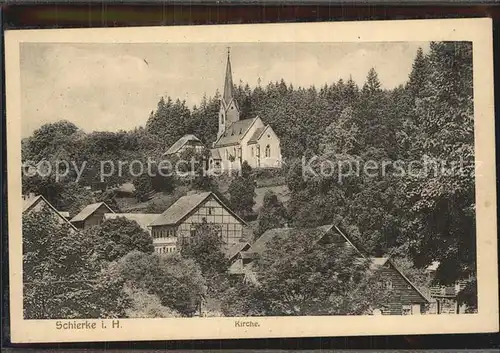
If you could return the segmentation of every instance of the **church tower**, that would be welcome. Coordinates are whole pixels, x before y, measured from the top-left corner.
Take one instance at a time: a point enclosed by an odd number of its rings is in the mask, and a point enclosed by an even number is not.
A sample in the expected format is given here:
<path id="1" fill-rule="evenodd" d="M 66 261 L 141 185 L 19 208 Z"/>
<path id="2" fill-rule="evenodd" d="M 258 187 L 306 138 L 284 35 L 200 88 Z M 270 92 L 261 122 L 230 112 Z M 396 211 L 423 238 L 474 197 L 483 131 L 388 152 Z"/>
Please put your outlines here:
<path id="1" fill-rule="evenodd" d="M 222 98 L 220 103 L 219 118 L 219 125 L 217 137 L 218 139 L 232 123 L 238 121 L 240 118 L 240 113 L 238 105 L 236 100 L 234 97 L 234 88 L 233 84 L 230 57 L 230 52 L 228 47 L 228 52 L 226 70 L 225 76 L 223 93 Z"/>

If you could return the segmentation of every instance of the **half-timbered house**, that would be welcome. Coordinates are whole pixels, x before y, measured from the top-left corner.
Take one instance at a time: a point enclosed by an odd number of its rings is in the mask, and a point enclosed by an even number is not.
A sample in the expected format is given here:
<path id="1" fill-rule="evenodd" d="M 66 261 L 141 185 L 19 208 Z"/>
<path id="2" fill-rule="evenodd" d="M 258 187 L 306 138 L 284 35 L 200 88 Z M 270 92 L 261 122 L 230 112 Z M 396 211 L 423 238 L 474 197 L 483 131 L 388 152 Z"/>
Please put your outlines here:
<path id="1" fill-rule="evenodd" d="M 239 243 L 243 235 L 243 227 L 247 224 L 212 192 L 205 192 L 203 193 L 191 194 L 180 198 L 150 224 L 154 244 L 157 252 L 172 252 L 177 250 L 181 243 L 188 241 L 194 236 L 196 231 L 200 225 L 205 223 L 217 225 L 220 231 L 220 236 L 224 243 L 228 245 Z"/>

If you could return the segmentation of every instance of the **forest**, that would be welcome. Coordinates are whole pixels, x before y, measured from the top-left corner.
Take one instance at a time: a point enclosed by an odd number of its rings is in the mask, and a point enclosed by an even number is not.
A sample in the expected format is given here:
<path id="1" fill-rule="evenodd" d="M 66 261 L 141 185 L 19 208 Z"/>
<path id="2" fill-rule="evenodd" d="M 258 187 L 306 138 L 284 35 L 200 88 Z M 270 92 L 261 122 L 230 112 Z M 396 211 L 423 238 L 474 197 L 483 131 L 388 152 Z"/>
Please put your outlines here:
<path id="1" fill-rule="evenodd" d="M 212 190 L 222 195 L 236 212 L 255 223 L 254 238 L 268 229 L 287 224 L 296 227 L 312 227 L 334 223 L 342 227 L 365 253 L 375 256 L 389 255 L 401 261 L 414 276 L 434 261 L 440 261 L 434 281 L 440 284 L 450 284 L 462 279 L 473 279 L 471 306 L 474 306 L 476 265 L 475 186 L 472 45 L 468 42 L 431 42 L 428 53 L 419 48 L 406 83 L 393 89 L 383 89 L 375 68 L 370 69 L 363 85 L 359 86 L 350 78 L 328 83 L 321 87 L 295 87 L 283 80 L 252 88 L 241 81 L 235 88 L 242 118 L 261 117 L 280 137 L 284 167 L 276 172 L 247 169 L 242 176 L 217 180 L 207 177 L 186 182 L 173 177 L 164 178 L 134 177 L 128 174 L 108 177 L 105 184 L 108 188 L 128 182 L 134 182 L 138 202 L 157 192 L 172 194 L 179 188 Z M 64 160 L 87 164 L 83 177 L 76 183 L 71 172 L 60 182 L 52 177 L 23 177 L 23 191 L 44 195 L 57 209 L 68 211 L 73 215 L 91 201 L 105 201 L 116 208 L 117 193 L 108 190 L 96 196 L 84 187 L 99 181 L 98 165 L 100 161 L 161 159 L 162 153 L 184 134 L 194 134 L 209 147 L 216 137 L 220 94 L 215 92 L 192 108 L 176 98 L 164 97 L 150 113 L 146 125 L 131 131 L 107 132 L 85 132 L 70 122 L 64 120 L 42 126 L 22 142 L 22 162 L 36 163 L 44 159 L 54 163 Z M 154 286 L 166 285 L 173 277 L 184 284 L 169 289 L 181 296 L 180 288 L 199 297 L 213 290 L 215 298 L 236 292 L 247 301 L 234 309 L 234 303 L 224 309 L 227 313 L 275 313 L 280 310 L 262 298 L 270 298 L 276 293 L 254 293 L 250 289 L 231 285 L 223 276 L 217 248 L 205 243 L 205 248 L 213 248 L 214 254 L 207 269 L 205 253 L 200 248 L 166 259 L 152 253 L 151 247 L 128 241 L 124 252 L 118 256 L 99 261 L 110 271 L 122 271 L 118 279 L 145 282 L 143 286 L 127 289 L 132 298 L 134 291 L 143 291 L 164 310 L 190 316 L 195 310 L 195 299 L 181 307 L 160 295 L 167 289 Z M 348 175 L 340 181 L 333 175 L 303 178 L 303 156 L 338 162 L 349 161 L 398 161 L 408 164 L 414 161 L 432 161 L 435 165 L 461 163 L 460 171 L 428 170 L 421 165 L 417 173 L 397 177 L 384 175 Z M 269 192 L 259 210 L 253 211 L 256 179 L 268 176 L 279 176 L 291 193 L 286 202 Z M 191 273 L 191 278 L 182 282 L 180 274 L 163 272 L 176 271 L 180 273 Z M 164 261 L 171 263 L 170 270 L 158 270 Z M 227 183 L 225 191 L 221 192 L 221 183 Z M 211 234 L 210 230 L 202 229 L 203 235 Z M 130 271 L 132 262 L 138 272 Z M 280 271 L 268 275 L 280 276 Z M 101 228 L 92 232 L 104 232 Z"/>

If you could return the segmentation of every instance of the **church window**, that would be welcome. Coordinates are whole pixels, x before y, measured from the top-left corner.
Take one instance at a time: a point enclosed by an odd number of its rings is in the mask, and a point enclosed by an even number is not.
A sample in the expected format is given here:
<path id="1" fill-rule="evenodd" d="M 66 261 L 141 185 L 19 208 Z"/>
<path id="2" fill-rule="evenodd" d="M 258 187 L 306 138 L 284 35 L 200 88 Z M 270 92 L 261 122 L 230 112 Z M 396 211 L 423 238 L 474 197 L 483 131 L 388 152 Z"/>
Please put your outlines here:
<path id="1" fill-rule="evenodd" d="M 233 147 L 233 156 L 236 157 L 237 156 L 236 153 L 236 149 L 237 148 Z"/>
<path id="2" fill-rule="evenodd" d="M 221 119 L 221 124 L 224 124 L 224 115 L 222 114 L 220 115 Z"/>
<path id="3" fill-rule="evenodd" d="M 271 156 L 271 152 L 270 145 L 267 145 L 265 149 L 265 157 L 269 157 Z"/>
<path id="4" fill-rule="evenodd" d="M 251 156 L 254 157 L 254 147 L 252 147 L 251 150 Z"/>

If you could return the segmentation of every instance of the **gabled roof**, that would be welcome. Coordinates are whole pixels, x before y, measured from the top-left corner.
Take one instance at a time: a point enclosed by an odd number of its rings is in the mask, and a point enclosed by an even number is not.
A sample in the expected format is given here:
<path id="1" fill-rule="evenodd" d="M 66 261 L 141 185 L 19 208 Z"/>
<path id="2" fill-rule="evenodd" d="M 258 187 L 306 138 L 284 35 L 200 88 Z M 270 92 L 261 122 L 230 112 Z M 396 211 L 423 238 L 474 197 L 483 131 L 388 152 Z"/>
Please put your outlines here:
<path id="1" fill-rule="evenodd" d="M 44 199 L 47 203 L 49 202 L 45 200 L 42 195 L 39 195 L 30 199 L 24 200 L 23 198 L 23 212 L 27 211 L 30 209 L 42 199 Z"/>
<path id="2" fill-rule="evenodd" d="M 173 144 L 163 155 L 170 155 L 178 152 L 183 146 L 187 144 L 196 145 L 203 145 L 203 143 L 196 136 L 191 134 L 187 134 L 182 137 Z"/>
<path id="3" fill-rule="evenodd" d="M 104 215 L 104 219 L 108 220 L 109 219 L 115 219 L 121 217 L 137 222 L 144 230 L 149 231 L 149 226 L 153 221 L 161 215 L 159 214 L 155 214 L 133 213 L 105 213 Z"/>
<path id="4" fill-rule="evenodd" d="M 23 213 L 28 212 L 36 206 L 39 202 L 43 202 L 44 203 L 60 218 L 74 230 L 78 229 L 64 216 L 50 203 L 41 195 L 39 195 L 29 200 L 23 200 Z"/>
<path id="5" fill-rule="evenodd" d="M 244 251 L 250 248 L 250 244 L 247 242 L 238 242 L 236 243 L 231 245 L 227 245 L 223 247 L 223 251 L 226 256 L 230 261 L 242 251 Z"/>
<path id="6" fill-rule="evenodd" d="M 333 228 L 333 225 L 326 225 L 313 228 L 276 228 L 268 230 L 265 232 L 257 239 L 248 252 L 254 253 L 261 254 L 266 250 L 268 243 L 274 239 L 284 239 L 293 236 L 297 234 L 306 234 L 314 240 L 319 241 L 327 232 Z"/>
<path id="7" fill-rule="evenodd" d="M 430 302 L 430 299 L 419 290 L 401 271 L 390 259 L 389 257 L 370 257 L 371 263 L 370 268 L 375 269 L 377 269 L 386 265 L 390 265 L 395 271 L 399 273 L 402 278 L 428 303 Z"/>
<path id="8" fill-rule="evenodd" d="M 114 213 L 114 211 L 108 206 L 103 202 L 98 202 L 100 203 L 96 203 L 88 205 L 72 218 L 71 221 L 72 222 L 84 221 L 102 206 L 106 207 L 109 211 L 109 213 Z"/>
<path id="9" fill-rule="evenodd" d="M 269 125 L 264 126 L 266 127 L 257 128 L 252 136 L 249 140 L 247 144 L 250 144 L 257 143 L 260 138 L 265 131 Z"/>
<path id="10" fill-rule="evenodd" d="M 204 192 L 202 193 L 187 195 L 180 198 L 156 219 L 149 226 L 172 225 L 176 225 L 182 221 L 194 211 L 205 201 L 209 198 L 212 197 L 237 219 L 241 222 L 246 225 L 245 221 L 242 219 L 229 208 L 212 192 Z"/>
<path id="11" fill-rule="evenodd" d="M 245 136 L 247 132 L 253 124 L 257 121 L 258 117 L 246 119 L 236 121 L 231 124 L 214 144 L 214 147 L 221 147 L 235 145 L 239 143 L 241 139 Z"/>

